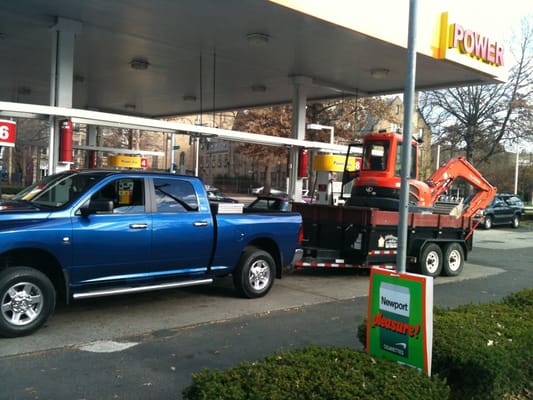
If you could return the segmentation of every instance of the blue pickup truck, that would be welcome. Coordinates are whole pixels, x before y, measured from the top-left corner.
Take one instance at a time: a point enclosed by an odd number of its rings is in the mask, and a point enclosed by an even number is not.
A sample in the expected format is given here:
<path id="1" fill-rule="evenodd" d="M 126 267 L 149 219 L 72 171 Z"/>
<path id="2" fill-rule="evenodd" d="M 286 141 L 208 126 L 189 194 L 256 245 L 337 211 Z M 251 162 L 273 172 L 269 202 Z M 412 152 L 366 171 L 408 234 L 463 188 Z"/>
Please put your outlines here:
<path id="1" fill-rule="evenodd" d="M 297 261 L 301 256 L 301 217 L 298 213 L 260 214 L 241 214 L 238 205 L 210 205 L 202 180 L 195 177 L 159 173 L 130 171 L 74 170 L 52 175 L 24 190 L 11 199 L 0 202 L 0 335 L 6 337 L 26 336 L 41 327 L 54 310 L 57 299 L 69 300 L 196 285 L 209 284 L 215 279 L 231 274 L 237 291 L 245 298 L 263 297 L 270 289 L 276 276 L 280 279 L 283 268 Z"/>

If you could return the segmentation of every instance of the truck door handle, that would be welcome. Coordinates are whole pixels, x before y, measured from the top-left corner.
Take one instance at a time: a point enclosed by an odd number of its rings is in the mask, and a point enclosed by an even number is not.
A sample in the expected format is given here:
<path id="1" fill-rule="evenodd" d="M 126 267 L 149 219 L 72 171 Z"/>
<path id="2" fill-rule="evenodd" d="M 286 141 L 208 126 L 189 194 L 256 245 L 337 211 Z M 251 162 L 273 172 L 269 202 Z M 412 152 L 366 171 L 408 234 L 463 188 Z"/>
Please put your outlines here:
<path id="1" fill-rule="evenodd" d="M 134 223 L 129 225 L 130 229 L 145 229 L 149 226 L 147 224 L 143 223 Z"/>
<path id="2" fill-rule="evenodd" d="M 196 221 L 198 222 L 194 222 L 193 225 L 195 227 L 199 227 L 208 226 L 208 223 L 204 221 Z"/>

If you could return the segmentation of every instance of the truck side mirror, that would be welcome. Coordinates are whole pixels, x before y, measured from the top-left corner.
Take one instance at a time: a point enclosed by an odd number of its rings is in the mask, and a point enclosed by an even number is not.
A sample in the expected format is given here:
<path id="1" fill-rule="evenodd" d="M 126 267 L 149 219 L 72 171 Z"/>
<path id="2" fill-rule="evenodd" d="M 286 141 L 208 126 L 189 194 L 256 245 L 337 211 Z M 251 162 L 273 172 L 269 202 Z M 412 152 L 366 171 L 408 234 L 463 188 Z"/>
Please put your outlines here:
<path id="1" fill-rule="evenodd" d="M 113 210 L 113 201 L 109 200 L 90 200 L 83 205 L 79 210 L 82 216 L 87 217 L 92 214 L 105 213 L 111 213 Z"/>

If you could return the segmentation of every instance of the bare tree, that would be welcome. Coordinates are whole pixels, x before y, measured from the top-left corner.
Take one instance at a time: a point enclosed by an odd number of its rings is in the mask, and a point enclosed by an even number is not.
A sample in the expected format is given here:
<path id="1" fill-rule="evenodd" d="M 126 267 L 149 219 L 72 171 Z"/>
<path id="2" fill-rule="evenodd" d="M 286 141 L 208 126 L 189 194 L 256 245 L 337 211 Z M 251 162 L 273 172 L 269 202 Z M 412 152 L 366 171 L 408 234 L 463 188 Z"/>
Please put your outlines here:
<path id="1" fill-rule="evenodd" d="M 523 19 L 520 39 L 512 42 L 518 45 L 510 49 L 516 63 L 510 69 L 508 82 L 502 84 L 471 86 L 419 93 L 420 111 L 437 136 L 437 143 L 463 148 L 467 159 L 477 164 L 484 164 L 495 154 L 505 152 L 505 145 L 513 142 L 533 139 L 531 127 L 533 122 L 533 27 L 529 21 Z"/>

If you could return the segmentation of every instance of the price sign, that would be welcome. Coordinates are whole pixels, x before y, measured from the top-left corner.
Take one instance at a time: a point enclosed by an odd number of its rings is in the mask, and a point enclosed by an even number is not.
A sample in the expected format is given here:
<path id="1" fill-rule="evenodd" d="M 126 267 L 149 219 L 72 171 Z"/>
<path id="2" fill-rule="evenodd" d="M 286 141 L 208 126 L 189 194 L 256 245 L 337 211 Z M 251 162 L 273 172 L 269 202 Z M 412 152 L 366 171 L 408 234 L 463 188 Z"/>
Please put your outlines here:
<path id="1" fill-rule="evenodd" d="M 0 146 L 15 147 L 16 131 L 16 122 L 8 120 L 0 120 Z"/>

